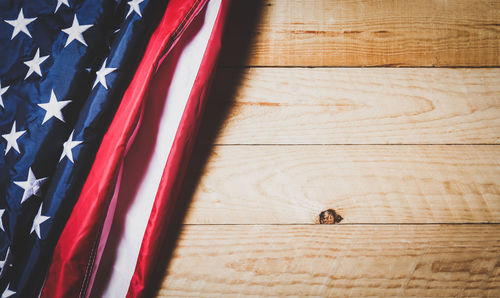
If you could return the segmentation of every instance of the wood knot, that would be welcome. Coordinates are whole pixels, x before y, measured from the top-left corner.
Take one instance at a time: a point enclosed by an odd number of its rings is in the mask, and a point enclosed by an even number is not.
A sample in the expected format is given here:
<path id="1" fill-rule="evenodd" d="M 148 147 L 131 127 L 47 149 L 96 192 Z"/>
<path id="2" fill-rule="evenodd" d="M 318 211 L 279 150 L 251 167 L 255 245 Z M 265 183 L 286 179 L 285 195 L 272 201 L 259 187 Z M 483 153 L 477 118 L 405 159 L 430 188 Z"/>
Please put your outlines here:
<path id="1" fill-rule="evenodd" d="M 343 217 L 336 213 L 336 211 L 332 209 L 327 209 L 329 210 L 322 211 L 319 215 L 319 223 L 322 224 L 333 224 L 340 223 L 343 219 Z"/>

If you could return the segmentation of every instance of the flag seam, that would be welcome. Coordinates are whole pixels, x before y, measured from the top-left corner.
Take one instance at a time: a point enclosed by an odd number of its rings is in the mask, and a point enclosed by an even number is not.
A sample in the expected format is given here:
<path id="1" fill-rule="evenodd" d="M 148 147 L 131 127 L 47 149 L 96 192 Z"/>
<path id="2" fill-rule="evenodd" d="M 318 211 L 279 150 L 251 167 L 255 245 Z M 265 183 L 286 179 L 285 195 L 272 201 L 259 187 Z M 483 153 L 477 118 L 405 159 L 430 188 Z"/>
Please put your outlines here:
<path id="1" fill-rule="evenodd" d="M 200 5 L 203 0 L 196 0 L 196 1 L 186 14 L 175 30 L 174 30 L 166 44 L 163 50 L 154 64 L 155 73 L 156 73 L 163 60 L 165 55 L 167 55 L 175 43 L 176 39 L 182 34 L 184 30 L 191 22 L 186 23 L 191 17 L 193 13 L 197 11 Z"/>

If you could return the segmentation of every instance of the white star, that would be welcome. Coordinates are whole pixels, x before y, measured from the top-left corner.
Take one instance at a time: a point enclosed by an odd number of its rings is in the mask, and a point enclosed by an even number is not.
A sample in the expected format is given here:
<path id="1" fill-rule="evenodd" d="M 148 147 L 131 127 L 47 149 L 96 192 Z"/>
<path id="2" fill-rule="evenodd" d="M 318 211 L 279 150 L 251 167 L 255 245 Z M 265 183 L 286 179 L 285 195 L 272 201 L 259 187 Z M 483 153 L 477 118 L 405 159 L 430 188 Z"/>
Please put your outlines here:
<path id="1" fill-rule="evenodd" d="M 6 298 L 11 296 L 15 294 L 16 294 L 16 292 L 9 289 L 10 285 L 10 283 L 9 283 L 6 288 L 4 292 L 2 293 L 1 298 Z"/>
<path id="2" fill-rule="evenodd" d="M 23 11 L 22 7 L 21 9 L 17 18 L 18 19 L 12 20 L 5 20 L 7 23 L 14 27 L 14 29 L 12 35 L 11 40 L 21 31 L 28 35 L 31 39 L 31 35 L 27 28 L 27 25 L 36 20 L 38 18 L 24 18 Z"/>
<path id="3" fill-rule="evenodd" d="M 132 0 L 127 3 L 130 7 L 128 12 L 126 16 L 126 18 L 133 12 L 131 11 L 135 11 L 138 15 L 142 17 L 139 5 L 140 4 L 145 0 Z"/>
<path id="4" fill-rule="evenodd" d="M 75 147 L 81 144 L 83 142 L 81 141 L 73 141 L 73 136 L 74 130 L 73 130 L 67 141 L 63 144 L 63 150 L 62 154 L 60 158 L 60 162 L 66 155 L 73 164 L 74 162 L 73 160 L 72 149 Z"/>
<path id="5" fill-rule="evenodd" d="M 0 271 L 1 269 L 2 271 L 4 266 L 10 251 L 10 247 L 9 247 L 5 255 L 4 259 L 0 261 Z"/>
<path id="6" fill-rule="evenodd" d="M 1 81 L 0 84 L 0 106 L 2 106 L 4 108 L 2 96 L 9 88 L 11 86 L 7 86 L 2 88 L 1 85 Z"/>
<path id="7" fill-rule="evenodd" d="M 5 212 L 5 209 L 0 209 L 0 229 L 5 232 L 5 230 L 3 224 L 3 220 L 2 220 L 4 212 Z M 3 262 L 0 266 L 0 268 L 3 267 Z"/>
<path id="8" fill-rule="evenodd" d="M 75 13 L 72 26 L 61 30 L 65 33 L 69 35 L 68 36 L 66 43 L 64 47 L 68 46 L 73 40 L 76 40 L 80 42 L 84 45 L 87 46 L 87 45 L 83 37 L 82 33 L 94 25 L 79 25 L 79 23 Z"/>
<path id="9" fill-rule="evenodd" d="M 46 110 L 46 113 L 42 122 L 43 125 L 46 121 L 47 121 L 53 117 L 57 118 L 63 122 L 65 122 L 61 110 L 63 108 L 71 102 L 71 100 L 61 101 L 57 101 L 57 99 L 55 95 L 53 90 L 51 90 L 51 94 L 50 99 L 48 103 L 38 104 L 40 107 Z"/>
<path id="10" fill-rule="evenodd" d="M 57 4 L 54 12 L 55 14 L 61 5 L 62 4 L 67 5 L 65 6 L 70 7 L 69 2 L 68 4 L 68 0 L 57 0 Z"/>
<path id="11" fill-rule="evenodd" d="M 103 63 L 100 69 L 96 73 L 96 79 L 93 85 L 93 89 L 97 84 L 98 82 L 107 89 L 108 89 L 105 76 L 116 70 L 118 68 L 106 68 L 106 64 L 107 58 L 106 58 Z"/>
<path id="12" fill-rule="evenodd" d="M 40 57 L 40 49 L 37 49 L 37 50 L 33 59 L 28 61 L 25 61 L 24 64 L 26 64 L 29 68 L 27 73 L 25 77 L 25 80 L 34 72 L 38 74 L 39 76 L 43 76 L 42 75 L 40 67 L 40 64 L 44 62 L 50 55 Z"/>
<path id="13" fill-rule="evenodd" d="M 21 136 L 26 132 L 25 130 L 19 131 L 16 132 L 16 122 L 15 120 L 12 126 L 11 131 L 11 132 L 7 134 L 3 134 L 2 136 L 7 142 L 7 144 L 5 150 L 5 155 L 7 155 L 7 154 L 12 147 L 13 149 L 19 153 L 20 153 L 19 147 L 18 146 L 17 139 Z"/>
<path id="14" fill-rule="evenodd" d="M 48 178 L 46 177 L 38 179 L 36 177 L 33 173 L 31 167 L 29 169 L 28 176 L 26 181 L 14 181 L 15 184 L 24 189 L 24 191 L 23 196 L 21 200 L 21 204 L 33 195 L 38 196 L 40 191 L 40 189 L 43 184 Z"/>
<path id="15" fill-rule="evenodd" d="M 40 225 L 47 220 L 51 218 L 48 216 L 44 216 L 41 214 L 42 210 L 42 204 L 39 209 L 38 212 L 33 221 L 33 224 L 31 229 L 30 234 L 33 233 L 34 230 L 38 236 L 39 239 L 41 239 L 40 230 Z"/>

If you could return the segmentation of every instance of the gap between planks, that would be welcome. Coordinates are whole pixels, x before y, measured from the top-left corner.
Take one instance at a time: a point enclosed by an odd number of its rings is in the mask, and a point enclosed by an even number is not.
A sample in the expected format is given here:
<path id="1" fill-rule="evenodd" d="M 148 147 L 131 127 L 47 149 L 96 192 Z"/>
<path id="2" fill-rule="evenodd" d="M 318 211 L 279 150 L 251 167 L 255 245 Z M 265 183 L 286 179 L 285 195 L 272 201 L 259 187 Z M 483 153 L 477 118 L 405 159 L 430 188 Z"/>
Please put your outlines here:
<path id="1" fill-rule="evenodd" d="M 201 146 L 206 146 L 221 147 L 226 146 L 230 147 L 235 146 L 257 146 L 261 147 L 270 146 L 281 146 L 285 147 L 290 146 L 290 147 L 299 146 L 320 146 L 318 147 L 325 146 L 496 146 L 500 145 L 500 144 L 484 143 L 464 143 L 458 144 L 454 143 L 446 144 L 447 143 L 442 144 L 436 143 L 432 144 L 428 143 L 424 144 L 415 143 L 411 144 L 412 143 L 398 144 L 383 144 L 377 143 L 369 144 L 371 143 L 363 144 L 353 144 L 355 143 L 347 144 L 298 144 L 300 143 L 294 144 L 291 143 L 287 144 L 245 144 L 233 143 L 235 144 L 228 143 L 223 144 L 198 144 Z"/>
<path id="2" fill-rule="evenodd" d="M 382 68 L 385 69 L 496 69 L 500 68 L 500 66 L 443 66 L 439 67 L 435 66 L 407 66 L 405 65 L 399 66 L 345 66 L 341 65 L 337 66 L 298 66 L 276 65 L 256 65 L 240 66 L 222 65 L 218 65 L 217 68 L 220 69 L 230 70 L 241 69 L 264 69 L 268 68 L 271 69 L 275 68 L 292 69 L 340 69 L 344 68 L 351 69 L 349 68 L 374 69 Z"/>
<path id="3" fill-rule="evenodd" d="M 393 226 L 418 226 L 441 225 L 471 225 L 469 226 L 478 225 L 500 225 L 500 222 L 445 222 L 423 223 L 378 223 L 374 222 L 372 223 L 368 222 L 364 223 L 360 222 L 361 223 L 341 223 L 335 224 L 336 226 L 340 225 L 345 226 L 386 226 L 384 225 Z M 239 223 L 222 223 L 218 224 L 208 223 L 182 223 L 183 226 L 264 226 L 262 227 L 269 226 L 316 226 L 320 224 L 316 223 L 312 223 L 308 224 L 304 223 L 263 223 L 259 224 Z M 328 226 L 329 224 L 323 224 Z"/>

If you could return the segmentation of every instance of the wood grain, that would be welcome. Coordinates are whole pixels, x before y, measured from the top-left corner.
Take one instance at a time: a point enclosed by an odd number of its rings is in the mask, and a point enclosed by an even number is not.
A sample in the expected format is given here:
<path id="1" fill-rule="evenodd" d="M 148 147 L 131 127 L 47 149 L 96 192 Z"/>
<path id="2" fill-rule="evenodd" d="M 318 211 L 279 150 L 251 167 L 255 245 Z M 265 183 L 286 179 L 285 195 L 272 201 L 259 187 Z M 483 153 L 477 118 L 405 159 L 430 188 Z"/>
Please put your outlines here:
<path id="1" fill-rule="evenodd" d="M 276 66 L 500 66 L 500 0 L 457 0 L 453 1 L 433 0 L 410 1 L 402 0 L 338 0 L 334 1 L 314 0 L 297 0 L 293 1 L 273 0 L 263 1 L 235 1 L 229 17 L 227 32 L 223 41 L 222 65 Z"/>
<path id="2" fill-rule="evenodd" d="M 205 143 L 228 144 L 399 144 L 403 143 L 438 144 L 500 143 L 500 69 L 455 69 L 357 68 L 296 69 L 284 68 L 258 68 L 244 70 L 220 69 L 217 75 L 200 136 Z M 237 86 L 234 90 L 227 88 L 227 84 Z"/>
<path id="3" fill-rule="evenodd" d="M 159 293 L 159 297 L 178 296 L 230 297 L 259 296 L 321 296 L 325 297 L 352 296 L 424 296 L 429 297 L 448 296 L 471 296 L 500 297 L 500 230 L 497 225 L 448 225 L 402 226 L 394 225 L 368 226 L 208 226 L 197 226 L 184 226 Z"/>
<path id="4" fill-rule="evenodd" d="M 187 179 L 194 180 L 184 186 L 186 194 L 195 189 L 184 223 L 189 224 L 284 224 L 314 223 L 321 211 L 332 208 L 338 211 L 344 218 L 343 223 L 443 223 L 500 222 L 500 146 L 418 146 L 385 146 L 310 146 L 219 146 L 213 147 L 202 173 L 194 172 L 201 163 L 196 155 Z M 189 200 L 189 196 L 185 195 L 181 200 Z M 198 156 L 202 148 L 198 148 Z"/>
<path id="5" fill-rule="evenodd" d="M 200 132 L 199 143 L 187 173 L 177 214 L 183 224 L 158 295 L 162 297 L 197 296 L 219 297 L 274 296 L 409 296 L 430 297 L 469 296 L 500 297 L 500 145 L 500 68 L 500 52 L 500 0 L 334 0 L 255 0 L 251 1 L 233 1 L 222 45 L 221 60 Z M 319 212 L 330 208 L 337 210 L 345 219 L 338 225 L 316 225 Z M 351 68 L 359 66 L 384 66 L 380 68 Z"/>

